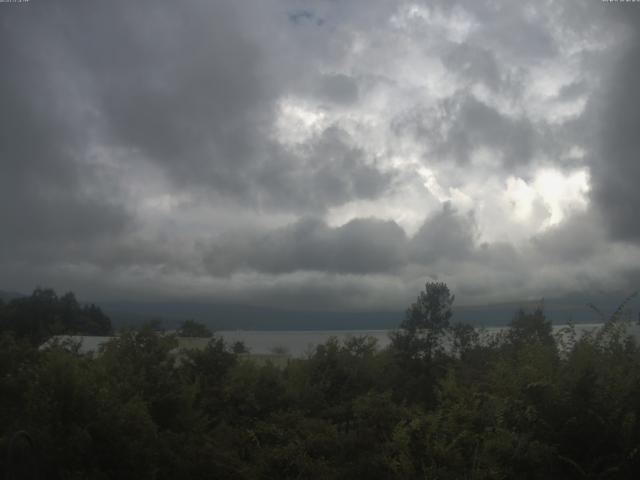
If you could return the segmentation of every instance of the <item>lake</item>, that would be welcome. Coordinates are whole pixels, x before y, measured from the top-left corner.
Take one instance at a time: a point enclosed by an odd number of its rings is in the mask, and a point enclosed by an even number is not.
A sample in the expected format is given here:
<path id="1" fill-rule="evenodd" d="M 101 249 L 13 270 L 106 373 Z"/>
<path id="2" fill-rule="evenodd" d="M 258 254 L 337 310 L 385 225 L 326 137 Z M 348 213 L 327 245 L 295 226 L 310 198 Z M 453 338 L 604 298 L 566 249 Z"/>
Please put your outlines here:
<path id="1" fill-rule="evenodd" d="M 304 356 L 316 346 L 325 342 L 332 337 L 336 337 L 341 340 L 356 336 L 369 336 L 377 339 L 379 348 L 383 348 L 390 344 L 389 333 L 393 330 L 329 330 L 307 331 L 274 331 L 229 330 L 225 331 L 216 331 L 217 335 L 221 336 L 228 342 L 243 341 L 251 353 L 258 354 L 272 353 L 276 347 L 293 356 L 298 357 Z M 582 333 L 598 328 L 602 324 L 576 324 L 575 327 L 578 333 Z M 507 327 L 485 327 L 484 331 L 490 334 L 503 330 Z M 568 325 L 553 325 L 554 333 Z"/>

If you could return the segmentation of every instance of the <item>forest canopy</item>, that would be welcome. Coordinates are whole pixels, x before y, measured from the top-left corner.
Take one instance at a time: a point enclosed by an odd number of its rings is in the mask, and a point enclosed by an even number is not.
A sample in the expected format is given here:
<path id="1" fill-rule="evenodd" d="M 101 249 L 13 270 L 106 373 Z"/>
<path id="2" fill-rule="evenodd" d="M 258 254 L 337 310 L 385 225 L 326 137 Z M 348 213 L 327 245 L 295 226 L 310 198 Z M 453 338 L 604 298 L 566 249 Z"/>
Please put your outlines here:
<path id="1" fill-rule="evenodd" d="M 111 321 L 95 304 L 81 305 L 71 291 L 59 297 L 53 289 L 36 288 L 30 296 L 15 298 L 11 300 L 6 304 L 0 300 L 0 331 L 12 332 L 17 338 L 25 338 L 36 346 L 54 335 L 69 334 L 100 335 L 110 335 L 112 331 Z"/>
<path id="2" fill-rule="evenodd" d="M 57 333 L 111 333 L 108 320 L 96 307 L 79 305 L 72 293 L 59 297 L 50 290 L 36 290 L 32 296 L 1 305 L 0 366 L 0 466 L 7 474 L 37 468 L 42 478 L 141 479 L 189 478 L 252 479 L 265 478 L 350 479 L 636 478 L 640 472 L 640 350 L 621 315 L 614 316 L 604 328 L 580 336 L 571 325 L 560 335 L 554 335 L 542 309 L 516 312 L 509 329 L 491 335 L 454 322 L 453 297 L 445 284 L 426 284 L 387 348 L 381 349 L 371 337 L 334 338 L 318 346 L 304 358 L 291 358 L 284 367 L 256 362 L 213 334 L 205 349 L 177 352 L 177 337 L 149 326 L 119 332 L 97 355 L 85 355 L 63 345 L 35 348 L 45 336 Z M 34 446 L 17 451 L 17 431 L 29 437 Z"/>

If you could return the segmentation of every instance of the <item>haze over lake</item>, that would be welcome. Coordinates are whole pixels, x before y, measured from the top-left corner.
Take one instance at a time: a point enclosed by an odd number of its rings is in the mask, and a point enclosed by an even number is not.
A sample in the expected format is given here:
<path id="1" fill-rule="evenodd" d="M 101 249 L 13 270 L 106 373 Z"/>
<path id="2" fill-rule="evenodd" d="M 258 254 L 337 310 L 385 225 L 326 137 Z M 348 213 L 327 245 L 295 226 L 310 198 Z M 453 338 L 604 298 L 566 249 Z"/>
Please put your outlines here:
<path id="1" fill-rule="evenodd" d="M 228 342 L 243 341 L 250 353 L 261 354 L 273 353 L 277 351 L 287 353 L 295 357 L 304 356 L 308 353 L 312 353 L 314 347 L 325 342 L 332 337 L 344 340 L 350 337 L 363 336 L 369 336 L 375 338 L 380 349 L 390 345 L 389 333 L 393 330 L 328 330 L 306 331 L 244 331 L 240 330 L 232 331 L 217 331 L 216 334 L 222 337 Z M 577 335 L 594 330 L 602 326 L 602 324 L 575 324 Z M 504 330 L 504 327 L 489 327 L 480 330 L 488 334 L 492 334 Z M 567 325 L 555 325 L 552 330 L 556 333 L 567 327 Z"/>

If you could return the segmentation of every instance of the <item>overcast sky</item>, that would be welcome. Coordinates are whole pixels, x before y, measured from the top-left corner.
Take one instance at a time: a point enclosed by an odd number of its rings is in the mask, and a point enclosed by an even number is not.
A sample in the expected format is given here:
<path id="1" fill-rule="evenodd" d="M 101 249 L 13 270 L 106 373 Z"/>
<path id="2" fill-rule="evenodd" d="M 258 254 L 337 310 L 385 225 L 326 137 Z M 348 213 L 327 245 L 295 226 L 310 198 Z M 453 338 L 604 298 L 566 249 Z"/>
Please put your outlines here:
<path id="1" fill-rule="evenodd" d="M 22 4 L 0 3 L 0 289 L 29 292 L 36 284 L 75 292 L 83 299 L 185 299 L 331 309 L 392 309 L 406 306 L 428 280 L 446 281 L 461 303 L 483 303 L 582 292 L 631 291 L 640 284 L 640 4 L 603 3 L 599 0 L 526 1 L 250 0 L 109 0 L 33 0 Z"/>

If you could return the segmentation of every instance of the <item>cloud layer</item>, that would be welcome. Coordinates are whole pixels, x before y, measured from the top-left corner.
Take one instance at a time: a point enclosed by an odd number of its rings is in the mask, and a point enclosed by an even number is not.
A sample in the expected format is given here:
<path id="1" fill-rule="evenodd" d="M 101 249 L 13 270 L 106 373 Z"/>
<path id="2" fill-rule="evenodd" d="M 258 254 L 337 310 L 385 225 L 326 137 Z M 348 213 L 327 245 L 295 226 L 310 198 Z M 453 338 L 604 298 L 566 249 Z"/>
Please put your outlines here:
<path id="1" fill-rule="evenodd" d="M 258 1 L 115 1 L 96 4 L 75 0 L 0 4 L 0 103 L 3 113 L 0 117 L 0 287 L 13 290 L 45 284 L 93 298 L 172 297 L 317 308 L 401 308 L 429 278 L 447 281 L 462 302 L 483 302 L 596 290 L 634 289 L 640 269 L 640 228 L 634 214 L 640 207 L 638 137 L 640 97 L 634 83 L 639 69 L 640 10 L 634 5 L 568 1 L 530 5 L 491 1 L 427 2 L 262 0 Z"/>

